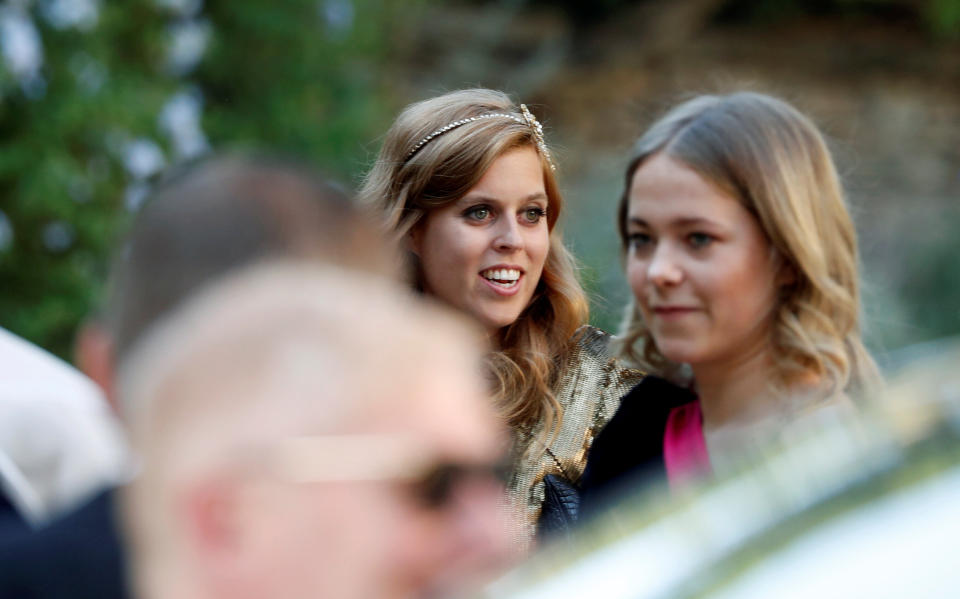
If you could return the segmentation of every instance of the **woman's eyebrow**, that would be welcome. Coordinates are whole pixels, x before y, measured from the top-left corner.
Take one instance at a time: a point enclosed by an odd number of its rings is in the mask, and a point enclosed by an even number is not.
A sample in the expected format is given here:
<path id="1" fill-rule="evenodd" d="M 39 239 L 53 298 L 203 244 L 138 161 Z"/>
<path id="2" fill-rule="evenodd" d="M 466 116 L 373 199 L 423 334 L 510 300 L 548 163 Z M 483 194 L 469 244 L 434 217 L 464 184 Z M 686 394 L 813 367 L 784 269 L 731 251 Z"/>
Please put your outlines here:
<path id="1" fill-rule="evenodd" d="M 506 201 L 498 197 L 477 193 L 469 193 L 463 197 L 457 202 L 479 202 L 502 203 Z M 522 198 L 521 199 L 521 203 L 539 200 L 549 201 L 549 199 L 545 192 L 536 192 Z"/>
<path id="2" fill-rule="evenodd" d="M 678 217 L 667 222 L 667 226 L 680 228 L 700 226 L 717 226 L 717 223 L 709 219 L 702 217 Z M 634 225 L 640 227 L 650 227 L 649 223 L 643 219 L 638 217 L 629 217 L 628 224 Z"/>
<path id="3" fill-rule="evenodd" d="M 549 199 L 545 192 L 537 192 L 527 196 L 523 201 L 527 201 L 542 200 L 549 201 Z"/>
<path id="4" fill-rule="evenodd" d="M 700 217 L 682 217 L 671 221 L 671 225 L 679 227 L 688 227 L 708 225 L 713 226 L 717 224 L 708 218 Z"/>

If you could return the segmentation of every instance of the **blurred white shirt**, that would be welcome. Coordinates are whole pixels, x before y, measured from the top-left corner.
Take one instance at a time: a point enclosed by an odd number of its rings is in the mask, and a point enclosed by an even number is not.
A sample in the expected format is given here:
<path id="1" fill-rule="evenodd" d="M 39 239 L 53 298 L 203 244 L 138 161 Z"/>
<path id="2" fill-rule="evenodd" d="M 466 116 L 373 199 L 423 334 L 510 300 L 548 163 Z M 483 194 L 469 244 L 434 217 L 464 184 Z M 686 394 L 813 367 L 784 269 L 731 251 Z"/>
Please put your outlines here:
<path id="1" fill-rule="evenodd" d="M 120 424 L 98 387 L 89 379 L 68 364 L 38 347 L 0 328 L 0 483 L 3 491 L 28 523 L 38 525 L 74 506 L 103 487 L 121 482 L 127 475 L 127 447 Z"/>

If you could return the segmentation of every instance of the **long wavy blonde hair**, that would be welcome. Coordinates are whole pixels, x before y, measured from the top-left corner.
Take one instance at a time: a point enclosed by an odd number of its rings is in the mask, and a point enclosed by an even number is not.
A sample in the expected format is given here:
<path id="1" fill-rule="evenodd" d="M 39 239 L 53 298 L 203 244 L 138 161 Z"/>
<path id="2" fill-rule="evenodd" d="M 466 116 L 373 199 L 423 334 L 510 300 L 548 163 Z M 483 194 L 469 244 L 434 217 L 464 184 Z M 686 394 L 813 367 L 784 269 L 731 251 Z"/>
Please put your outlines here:
<path id="1" fill-rule="evenodd" d="M 626 224 L 632 175 L 653 155 L 664 154 L 697 172 L 701 177 L 740 202 L 755 217 L 772 246 L 795 273 L 795 281 L 782 289 L 775 312 L 773 342 L 777 390 L 785 391 L 799 381 L 819 380 L 823 396 L 871 388 L 879 379 L 877 367 L 862 343 L 861 334 L 857 240 L 836 169 L 823 137 L 812 122 L 788 103 L 763 94 L 743 92 L 725 96 L 700 96 L 680 104 L 654 123 L 635 145 L 626 173 L 626 186 L 618 209 L 618 224 L 624 256 L 628 250 Z M 622 351 L 630 359 L 669 376 L 678 370 L 659 352 L 635 302 L 629 306 L 623 332 Z"/>
<path id="2" fill-rule="evenodd" d="M 574 261 L 562 243 L 557 223 L 564 206 L 548 159 L 538 149 L 532 127 L 509 118 L 486 118 L 464 124 L 435 137 L 410 156 L 415 146 L 428 135 L 456 121 L 490 113 L 510 114 L 523 119 L 520 111 L 505 93 L 483 89 L 469 89 L 452 92 L 413 104 L 402 111 L 386 135 L 375 164 L 368 173 L 359 192 L 360 201 L 382 215 L 387 229 L 401 242 L 429 212 L 458 200 L 477 184 L 494 161 L 509 150 L 528 146 L 538 150 L 548 202 L 547 220 L 551 243 L 540 281 L 531 300 L 515 322 L 499 330 L 494 340 L 497 350 L 491 353 L 488 361 L 501 414 L 516 429 L 528 432 L 542 420 L 544 435 L 553 435 L 563 414 L 553 390 L 560 370 L 577 329 L 588 320 L 588 302 L 576 275 Z M 420 288 L 421 273 L 415 255 L 410 254 L 414 283 Z"/>

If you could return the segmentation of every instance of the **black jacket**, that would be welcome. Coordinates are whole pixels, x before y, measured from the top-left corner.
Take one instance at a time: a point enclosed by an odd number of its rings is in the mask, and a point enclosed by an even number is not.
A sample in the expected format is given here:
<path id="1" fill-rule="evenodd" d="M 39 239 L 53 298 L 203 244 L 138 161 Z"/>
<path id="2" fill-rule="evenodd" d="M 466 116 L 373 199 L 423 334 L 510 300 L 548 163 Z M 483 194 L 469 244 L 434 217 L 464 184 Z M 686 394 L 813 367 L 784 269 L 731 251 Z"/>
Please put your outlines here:
<path id="1" fill-rule="evenodd" d="M 126 588 L 124 559 L 114 515 L 114 490 L 106 490 L 78 509 L 35 531 L 11 528 L 0 530 L 0 596 L 4 599 L 126 599 L 129 595 Z"/>
<path id="2" fill-rule="evenodd" d="M 618 410 L 594 441 L 581 482 L 581 502 L 579 519 L 588 518 L 623 493 L 642 485 L 666 484 L 666 472 L 663 456 L 663 443 L 667 420 L 672 409 L 698 399 L 694 393 L 658 377 L 647 376 L 624 397 Z"/>

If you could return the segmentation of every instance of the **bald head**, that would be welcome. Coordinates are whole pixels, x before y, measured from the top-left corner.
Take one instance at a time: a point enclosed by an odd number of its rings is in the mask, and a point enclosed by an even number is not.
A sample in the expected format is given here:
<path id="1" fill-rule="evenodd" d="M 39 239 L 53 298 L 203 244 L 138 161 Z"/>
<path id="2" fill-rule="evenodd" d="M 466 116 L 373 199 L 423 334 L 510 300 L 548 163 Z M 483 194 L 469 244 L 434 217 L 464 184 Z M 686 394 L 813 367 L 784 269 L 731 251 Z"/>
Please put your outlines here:
<path id="1" fill-rule="evenodd" d="M 449 557 L 442 551 L 462 544 L 441 538 L 454 528 L 414 510 L 418 502 L 398 495 L 398 485 L 430 462 L 491 464 L 503 448 L 503 439 L 483 389 L 479 338 L 457 319 L 388 282 L 338 268 L 285 264 L 257 266 L 218 284 L 195 297 L 138 343 L 120 373 L 120 393 L 127 411 L 133 445 L 143 458 L 143 472 L 126 494 L 126 516 L 138 564 L 147 588 L 163 586 L 145 572 L 165 572 L 158 580 L 201 580 L 217 589 L 206 596 L 276 596 L 297 596 L 299 591 L 321 592 L 321 596 L 400 596 L 424 585 Z M 320 439 L 296 455 L 302 476 L 291 480 L 272 457 L 301 439 Z M 232 565 L 233 575 L 218 577 L 210 556 L 247 556 Z M 370 560 L 367 576 L 347 580 L 339 574 L 364 570 L 361 564 L 348 565 L 347 560 Z M 287 485 L 294 482 L 322 488 L 322 494 L 302 503 L 303 489 Z M 207 511 L 211 492 L 230 507 Z M 276 546 L 279 536 L 293 553 L 281 560 Z M 437 537 L 410 545 L 409 538 L 427 532 Z M 266 494 L 262 480 L 282 481 Z M 325 563 L 343 565 L 330 571 L 317 565 Z M 242 550 L 222 546 L 242 540 Z M 397 563 L 418 555 L 416 563 Z"/>

